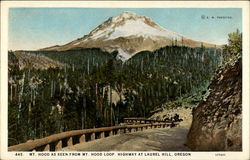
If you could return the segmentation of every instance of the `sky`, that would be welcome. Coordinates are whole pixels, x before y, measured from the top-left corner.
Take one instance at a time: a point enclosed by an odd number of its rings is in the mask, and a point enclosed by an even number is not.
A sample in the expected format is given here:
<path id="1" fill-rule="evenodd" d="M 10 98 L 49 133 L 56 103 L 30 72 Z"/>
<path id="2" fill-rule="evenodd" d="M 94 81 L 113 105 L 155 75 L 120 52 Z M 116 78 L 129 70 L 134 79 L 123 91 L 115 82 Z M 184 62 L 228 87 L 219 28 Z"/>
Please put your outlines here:
<path id="1" fill-rule="evenodd" d="M 239 8 L 9 8 L 9 27 L 8 32 L 9 36 L 8 43 L 9 50 L 33 50 L 51 46 L 64 44 L 86 35 L 100 24 L 112 16 L 116 16 L 125 11 L 131 11 L 142 16 L 150 17 L 153 21 L 165 28 L 192 39 L 205 42 L 217 44 L 227 44 L 228 33 L 234 32 L 237 28 L 242 32 L 242 10 Z M 222 16 L 227 18 L 218 18 Z"/>

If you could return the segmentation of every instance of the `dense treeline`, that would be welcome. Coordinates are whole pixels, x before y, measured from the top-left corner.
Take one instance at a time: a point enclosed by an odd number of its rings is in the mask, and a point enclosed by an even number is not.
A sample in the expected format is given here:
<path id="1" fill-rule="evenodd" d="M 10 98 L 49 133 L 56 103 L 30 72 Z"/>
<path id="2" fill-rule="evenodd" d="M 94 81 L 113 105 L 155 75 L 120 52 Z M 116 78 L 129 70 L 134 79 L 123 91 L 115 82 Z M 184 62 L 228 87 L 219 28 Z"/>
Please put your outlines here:
<path id="1" fill-rule="evenodd" d="M 242 56 L 242 32 L 238 31 L 240 30 L 238 28 L 236 31 L 228 34 L 228 44 L 223 46 L 223 58 L 224 62 L 227 62 L 228 61 L 237 59 L 238 56 Z"/>
<path id="2" fill-rule="evenodd" d="M 161 49 L 154 52 L 143 52 L 137 55 L 127 62 L 124 71 L 125 75 L 130 75 L 129 79 L 133 79 L 133 88 L 135 88 L 138 93 L 137 97 L 142 102 L 138 102 L 137 106 L 142 106 L 139 109 L 146 108 L 146 115 L 151 110 L 165 102 L 174 100 L 178 97 L 189 92 L 193 89 L 207 84 L 210 79 L 212 75 L 214 70 L 220 62 L 220 52 L 215 49 L 196 48 L 196 49 L 189 48 L 183 47 L 166 47 Z"/>
<path id="3" fill-rule="evenodd" d="M 221 60 L 221 53 L 220 49 L 193 48 L 172 46 L 162 48 L 153 52 L 145 51 L 137 54 L 129 60 L 125 62 L 115 59 L 117 52 L 109 54 L 98 49 L 83 49 L 59 52 L 51 51 L 22 51 L 24 54 L 29 53 L 48 56 L 53 59 L 65 63 L 64 67 L 58 68 L 50 68 L 46 70 L 39 70 L 32 68 L 25 68 L 20 70 L 17 65 L 10 65 L 9 74 L 9 104 L 8 121 L 9 145 L 20 143 L 31 139 L 35 139 L 47 136 L 52 134 L 71 130 L 116 125 L 121 122 L 122 118 L 131 116 L 148 117 L 151 111 L 166 102 L 174 100 L 179 97 L 190 92 L 194 89 L 207 83 Z M 17 61 L 14 54 L 10 52 L 8 58 Z"/>

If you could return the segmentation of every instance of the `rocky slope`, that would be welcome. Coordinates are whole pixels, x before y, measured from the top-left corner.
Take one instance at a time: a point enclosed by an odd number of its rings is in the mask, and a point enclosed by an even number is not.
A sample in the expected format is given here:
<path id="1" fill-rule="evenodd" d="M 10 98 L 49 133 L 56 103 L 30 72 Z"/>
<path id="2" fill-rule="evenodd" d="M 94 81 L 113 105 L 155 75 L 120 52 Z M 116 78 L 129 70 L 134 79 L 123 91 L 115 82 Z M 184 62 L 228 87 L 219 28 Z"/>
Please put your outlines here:
<path id="1" fill-rule="evenodd" d="M 238 151 L 242 150 L 242 62 L 240 57 L 238 59 L 225 65 L 225 66 L 219 68 L 209 87 L 209 91 L 210 93 L 207 98 L 200 102 L 194 110 L 193 113 L 193 119 L 192 123 L 187 139 L 187 144 L 192 150 L 207 151 Z"/>
<path id="2" fill-rule="evenodd" d="M 188 38 L 166 29 L 157 24 L 151 19 L 148 17 L 138 15 L 132 12 L 124 12 L 119 15 L 115 17 L 111 17 L 89 33 L 89 34 L 84 36 L 64 45 L 59 46 L 59 45 L 54 46 L 41 49 L 42 50 L 54 50 L 61 51 L 74 49 L 81 48 L 99 48 L 105 51 L 109 52 L 118 51 L 118 57 L 123 60 L 127 60 L 128 59 L 135 54 L 141 51 L 146 50 L 152 51 L 168 45 L 182 45 L 192 47 L 199 47 L 202 45 L 206 47 L 214 47 L 216 45 L 192 40 Z"/>

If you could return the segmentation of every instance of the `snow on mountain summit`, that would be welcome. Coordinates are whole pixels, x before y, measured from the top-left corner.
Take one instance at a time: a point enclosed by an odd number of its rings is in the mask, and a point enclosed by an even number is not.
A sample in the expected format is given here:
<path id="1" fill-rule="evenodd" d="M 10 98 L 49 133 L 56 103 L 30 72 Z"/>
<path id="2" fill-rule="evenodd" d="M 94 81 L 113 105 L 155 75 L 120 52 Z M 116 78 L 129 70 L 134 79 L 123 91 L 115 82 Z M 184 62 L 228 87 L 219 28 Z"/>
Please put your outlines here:
<path id="1" fill-rule="evenodd" d="M 126 11 L 115 17 L 110 18 L 110 19 L 103 24 L 97 27 L 95 30 L 90 33 L 93 35 L 88 38 L 95 39 L 101 38 L 106 39 L 115 39 L 121 37 L 135 36 L 139 36 L 151 38 L 154 38 L 154 36 L 162 36 L 170 38 L 175 40 L 181 40 L 181 36 L 173 32 L 167 30 L 155 23 L 149 18 L 144 16 L 140 16 L 132 12 Z"/>
<path id="2" fill-rule="evenodd" d="M 169 32 L 166 30 L 160 30 L 156 28 L 150 26 L 145 23 L 140 19 L 138 20 L 128 20 L 124 25 L 117 27 L 114 31 L 110 36 L 109 38 L 112 39 L 118 38 L 119 37 L 135 35 L 138 36 L 149 37 L 154 38 L 151 36 L 163 36 L 179 40 L 181 39 L 181 37 L 171 32 Z M 134 27 L 137 26 L 139 27 Z"/>
<path id="3" fill-rule="evenodd" d="M 117 58 L 126 61 L 137 53 L 144 50 L 153 51 L 162 47 L 170 45 L 177 45 L 193 47 L 200 47 L 202 43 L 206 47 L 213 47 L 216 45 L 192 40 L 176 33 L 166 29 L 156 23 L 150 18 L 145 16 L 141 16 L 129 11 L 127 11 L 122 13 L 117 16 L 111 17 L 91 31 L 90 33 L 84 36 L 64 45 L 48 47 L 41 50 L 58 50 L 56 51 L 70 50 L 76 48 L 99 48 L 104 51 L 109 52 L 117 51 L 118 53 Z"/>

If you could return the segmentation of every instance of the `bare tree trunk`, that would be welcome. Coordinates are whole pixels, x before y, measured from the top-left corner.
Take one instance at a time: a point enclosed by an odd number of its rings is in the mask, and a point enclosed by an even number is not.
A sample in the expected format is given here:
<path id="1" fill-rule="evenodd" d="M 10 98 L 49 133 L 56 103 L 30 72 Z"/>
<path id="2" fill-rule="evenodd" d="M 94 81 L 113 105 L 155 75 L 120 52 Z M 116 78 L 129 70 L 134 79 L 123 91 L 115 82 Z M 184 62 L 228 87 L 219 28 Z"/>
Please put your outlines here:
<path id="1" fill-rule="evenodd" d="M 10 82 L 10 101 L 12 101 L 12 84 Z"/>
<path id="2" fill-rule="evenodd" d="M 111 83 L 109 88 L 110 90 L 109 89 L 110 93 L 109 92 L 110 96 L 110 120 L 111 124 L 110 122 L 111 126 L 113 125 L 112 116 L 112 92 Z"/>
<path id="3" fill-rule="evenodd" d="M 20 121 L 20 114 L 22 106 L 21 101 L 22 101 L 22 97 L 24 88 L 24 82 L 25 76 L 25 72 L 24 72 L 22 77 L 21 86 L 21 90 L 19 96 L 19 100 L 18 113 L 18 125 Z"/>
<path id="4" fill-rule="evenodd" d="M 81 117 L 82 115 L 81 120 L 82 126 L 81 126 L 83 130 L 85 127 L 86 113 L 86 103 L 84 95 L 83 96 L 83 103 Z"/>
<path id="5" fill-rule="evenodd" d="M 54 85 L 53 84 L 53 79 L 51 82 L 51 97 L 53 97 L 53 89 Z"/>
<path id="6" fill-rule="evenodd" d="M 84 102 L 83 100 L 84 110 L 84 128 L 86 128 L 86 118 L 87 120 L 86 113 L 86 97 L 84 95 Z"/>
<path id="7" fill-rule="evenodd" d="M 100 110 L 99 106 L 98 93 L 98 83 L 95 84 L 95 89 L 96 103 L 96 107 L 98 110 L 99 112 Z"/>
<path id="8" fill-rule="evenodd" d="M 84 116 L 83 113 L 84 115 L 83 111 L 84 112 L 82 107 L 81 116 L 81 129 L 84 129 Z"/>
<path id="9" fill-rule="evenodd" d="M 90 70 L 89 65 L 89 60 L 88 58 L 88 61 L 87 70 L 89 76 L 89 68 Z"/>

